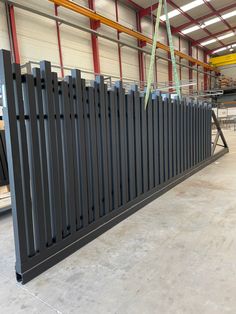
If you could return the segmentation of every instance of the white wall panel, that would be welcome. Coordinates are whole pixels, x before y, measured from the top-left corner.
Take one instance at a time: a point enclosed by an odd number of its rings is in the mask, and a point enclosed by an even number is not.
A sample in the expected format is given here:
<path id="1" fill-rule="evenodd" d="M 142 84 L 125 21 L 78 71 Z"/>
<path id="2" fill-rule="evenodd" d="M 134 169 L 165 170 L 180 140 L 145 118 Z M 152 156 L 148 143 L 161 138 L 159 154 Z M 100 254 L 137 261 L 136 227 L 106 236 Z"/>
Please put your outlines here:
<path id="1" fill-rule="evenodd" d="M 75 67 L 85 70 L 93 71 L 93 61 L 91 43 L 91 38 L 90 34 L 74 29 L 73 30 L 69 27 L 65 25 L 60 25 L 61 37 L 61 41 L 63 57 L 64 66 Z"/>
<path id="2" fill-rule="evenodd" d="M 96 12 L 97 12 L 109 18 L 114 20 L 116 19 L 115 8 L 115 1 L 113 0 L 96 0 L 95 3 L 95 8 Z"/>
<path id="3" fill-rule="evenodd" d="M 234 64 L 232 65 L 225 66 L 223 67 L 219 67 L 220 70 L 222 74 L 228 77 L 232 77 L 235 81 L 236 79 L 236 65 Z"/>
<path id="4" fill-rule="evenodd" d="M 119 76 L 119 65 L 118 52 L 118 48 L 116 43 L 110 42 L 101 38 L 99 38 L 99 52 L 100 60 L 101 72 L 116 76 Z"/>
<path id="5" fill-rule="evenodd" d="M 164 60 L 160 59 L 158 59 L 157 62 L 157 76 L 158 82 L 167 82 L 168 80 L 168 62 Z"/>
<path id="6" fill-rule="evenodd" d="M 24 63 L 30 60 L 33 61 L 38 61 L 44 59 L 49 60 L 53 63 L 59 64 L 59 57 L 58 52 L 56 31 L 55 22 L 53 21 L 26 11 L 15 8 L 15 14 L 16 26 L 18 41 L 19 48 L 21 59 L 21 63 Z M 48 8 L 48 13 L 53 13 L 52 7 L 54 6 L 50 3 L 44 6 Z"/>
<path id="7" fill-rule="evenodd" d="M 119 2 L 118 1 L 119 19 L 119 23 L 132 29 L 135 29 L 136 31 L 136 15 L 135 11 Z"/>
<path id="8" fill-rule="evenodd" d="M 172 37 L 173 41 L 173 44 L 175 49 L 178 50 L 179 50 L 179 37 L 175 36 Z"/>
<path id="9" fill-rule="evenodd" d="M 119 76 L 119 67 L 118 48 L 118 44 L 99 38 L 99 49 L 100 61 L 101 73 L 108 73 L 115 76 Z M 95 6 L 96 11 L 113 20 L 116 20 L 115 7 L 115 1 L 111 0 L 99 0 L 95 2 L 96 8 Z M 110 37 L 117 39 L 117 31 L 105 25 L 101 25 L 101 27 L 97 30 L 102 34 L 104 34 Z"/>
<path id="10" fill-rule="evenodd" d="M 198 49 L 198 58 L 200 61 L 204 61 L 204 54 L 202 49 Z"/>
<path id="11" fill-rule="evenodd" d="M 138 59 L 138 55 L 137 51 L 134 50 L 127 47 L 122 47 L 121 50 L 122 65 L 123 73 L 123 77 L 126 78 L 132 79 L 135 81 L 139 80 L 139 72 Z"/>
<path id="12" fill-rule="evenodd" d="M 168 41 L 167 37 L 166 28 L 165 28 L 161 26 L 159 30 L 159 36 L 158 41 L 164 44 L 168 45 Z"/>
<path id="13" fill-rule="evenodd" d="M 9 50 L 10 48 L 9 38 L 8 33 L 7 23 L 5 9 L 5 5 L 2 3 L 0 3 L 0 47 L 1 49 L 5 49 Z"/>
<path id="14" fill-rule="evenodd" d="M 153 25 L 150 19 L 144 18 L 141 21 L 141 29 L 143 34 L 148 37 L 151 38 L 153 37 Z"/>
<path id="15" fill-rule="evenodd" d="M 193 46 L 195 47 L 192 47 L 192 56 L 195 58 L 197 58 L 197 47 Z"/>
<path id="16" fill-rule="evenodd" d="M 180 46 L 181 52 L 188 55 L 188 47 L 189 49 L 188 45 L 188 41 L 187 41 L 182 38 L 180 40 Z"/>

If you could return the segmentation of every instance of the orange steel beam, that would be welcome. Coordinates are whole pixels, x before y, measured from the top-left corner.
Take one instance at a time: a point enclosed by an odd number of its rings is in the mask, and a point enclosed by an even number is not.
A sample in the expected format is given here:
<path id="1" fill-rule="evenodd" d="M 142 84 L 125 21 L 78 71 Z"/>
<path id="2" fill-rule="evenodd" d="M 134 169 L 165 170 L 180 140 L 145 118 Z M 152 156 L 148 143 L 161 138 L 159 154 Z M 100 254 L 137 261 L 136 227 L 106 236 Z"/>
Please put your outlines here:
<path id="1" fill-rule="evenodd" d="M 49 0 L 53 3 L 76 12 L 96 21 L 100 21 L 101 23 L 126 34 L 152 45 L 152 39 L 146 36 L 139 32 L 122 25 L 121 24 L 106 17 L 94 11 L 69 0 Z M 206 63 L 200 61 L 177 50 L 175 50 L 175 54 L 180 57 L 187 60 L 192 63 L 203 67 L 208 70 L 213 70 L 211 71 L 219 72 L 220 71 Z M 157 42 L 156 46 L 161 49 L 167 52 L 170 52 L 170 48 L 166 45 L 159 42 Z"/>

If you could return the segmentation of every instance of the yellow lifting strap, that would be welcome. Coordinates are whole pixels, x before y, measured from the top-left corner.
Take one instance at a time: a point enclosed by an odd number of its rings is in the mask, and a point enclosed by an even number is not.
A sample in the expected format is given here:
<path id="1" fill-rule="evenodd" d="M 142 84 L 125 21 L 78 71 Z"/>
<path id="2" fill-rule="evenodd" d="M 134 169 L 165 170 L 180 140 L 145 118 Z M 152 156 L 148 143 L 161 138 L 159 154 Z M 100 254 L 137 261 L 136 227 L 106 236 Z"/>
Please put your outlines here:
<path id="1" fill-rule="evenodd" d="M 151 90 L 151 86 L 153 81 L 153 71 L 156 52 L 156 44 L 158 35 L 160 20 L 161 12 L 163 4 L 162 5 L 162 0 L 160 0 L 159 3 L 157 11 L 155 29 L 154 35 L 153 37 L 152 52 L 149 66 L 148 77 L 146 92 L 145 97 L 145 108 L 146 108 L 149 98 Z M 166 0 L 164 0 L 164 11 L 166 18 L 166 22 L 167 32 L 169 43 L 171 58 L 174 75 L 175 87 L 178 97 L 181 98 L 181 94 L 179 77 L 178 75 L 174 49 L 173 41 L 172 37 L 170 24 L 168 14 L 167 4 Z"/>

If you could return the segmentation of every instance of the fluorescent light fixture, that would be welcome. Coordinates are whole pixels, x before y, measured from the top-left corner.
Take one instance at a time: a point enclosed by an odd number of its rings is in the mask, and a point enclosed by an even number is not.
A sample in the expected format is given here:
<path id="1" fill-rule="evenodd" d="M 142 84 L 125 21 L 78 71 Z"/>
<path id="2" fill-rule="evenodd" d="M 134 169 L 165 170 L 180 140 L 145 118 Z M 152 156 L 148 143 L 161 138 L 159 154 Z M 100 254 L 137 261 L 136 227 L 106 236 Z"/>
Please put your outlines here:
<path id="1" fill-rule="evenodd" d="M 222 16 L 223 19 L 227 19 L 236 15 L 236 10 L 233 11 L 228 13 L 227 13 L 223 15 Z"/>
<path id="2" fill-rule="evenodd" d="M 227 49 L 226 47 L 223 47 L 218 49 L 212 52 L 214 53 L 212 54 L 223 51 Z"/>
<path id="3" fill-rule="evenodd" d="M 179 12 L 176 8 L 175 10 L 170 11 L 168 14 L 169 19 L 179 15 L 181 14 L 180 11 Z M 166 20 L 166 16 L 164 15 L 163 15 L 159 18 L 164 21 Z"/>
<path id="4" fill-rule="evenodd" d="M 232 48 L 230 48 L 229 51 L 231 51 L 231 52 L 235 50 Z"/>
<path id="5" fill-rule="evenodd" d="M 236 47 L 236 44 L 233 44 L 228 46 L 229 49 L 235 47 Z"/>
<path id="6" fill-rule="evenodd" d="M 220 21 L 222 20 L 218 17 L 217 17 L 215 18 L 214 18 L 210 20 L 203 22 L 203 24 L 205 27 L 211 25 Z"/>
<path id="7" fill-rule="evenodd" d="M 217 39 L 212 39 L 208 41 L 206 41 L 201 43 L 202 46 L 204 46 L 208 45 L 217 41 Z"/>
<path id="8" fill-rule="evenodd" d="M 200 26 L 196 25 L 196 26 L 191 27 L 182 31 L 183 34 L 187 34 L 200 29 Z"/>
<path id="9" fill-rule="evenodd" d="M 197 0 L 192 2 L 191 2 L 181 7 L 181 11 L 182 9 L 185 13 L 186 12 L 203 4 L 204 4 L 204 1 L 202 0 Z M 208 0 L 209 3 L 210 0 Z"/>
<path id="10" fill-rule="evenodd" d="M 235 35 L 232 31 L 232 33 L 229 33 L 218 37 L 217 36 L 218 40 L 220 40 L 234 36 Z"/>
<path id="11" fill-rule="evenodd" d="M 202 22 L 204 23 L 200 26 L 196 26 L 188 28 L 182 31 L 183 34 L 187 34 L 200 29 L 201 28 L 203 28 L 216 23 L 221 21 L 220 17 L 215 17 L 215 18 Z M 236 10 L 233 11 L 228 13 L 227 13 L 221 16 L 223 19 L 227 19 L 231 17 L 236 16 Z"/>
<path id="12" fill-rule="evenodd" d="M 217 41 L 218 40 L 216 39 L 221 40 L 234 36 L 235 34 L 236 33 L 233 32 L 217 37 L 217 39 L 214 38 L 207 41 L 201 43 L 202 46 L 204 46 L 208 45 Z"/>
<path id="13" fill-rule="evenodd" d="M 186 12 L 192 9 L 204 4 L 204 0 L 197 0 L 193 1 L 187 4 L 180 7 L 181 10 L 185 12 Z M 179 15 L 181 14 L 181 11 L 177 9 L 170 11 L 168 14 L 169 19 Z M 166 16 L 164 15 L 163 15 L 159 18 L 164 21 L 166 20 Z M 207 0 L 207 2 L 211 1 L 212 0 Z"/>

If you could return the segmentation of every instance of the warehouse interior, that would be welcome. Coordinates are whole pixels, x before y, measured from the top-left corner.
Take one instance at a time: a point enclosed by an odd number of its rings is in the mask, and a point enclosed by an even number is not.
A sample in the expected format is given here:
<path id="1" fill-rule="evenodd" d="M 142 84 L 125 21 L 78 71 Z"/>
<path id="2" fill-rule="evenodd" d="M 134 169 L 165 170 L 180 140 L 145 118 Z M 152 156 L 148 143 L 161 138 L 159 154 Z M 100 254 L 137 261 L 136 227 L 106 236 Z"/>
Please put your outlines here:
<path id="1" fill-rule="evenodd" d="M 218 314 L 236 312 L 235 279 L 236 234 L 234 228 L 236 213 L 236 174 L 235 165 L 236 141 L 236 0 L 50 0 L 0 0 L 0 295 L 1 313 L 148 313 L 195 313 Z"/>

